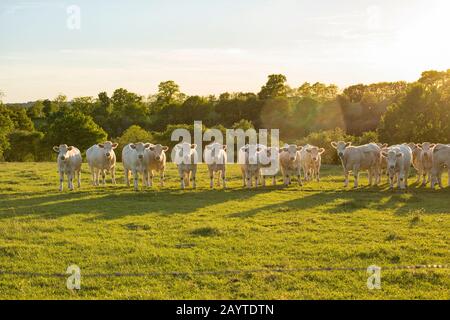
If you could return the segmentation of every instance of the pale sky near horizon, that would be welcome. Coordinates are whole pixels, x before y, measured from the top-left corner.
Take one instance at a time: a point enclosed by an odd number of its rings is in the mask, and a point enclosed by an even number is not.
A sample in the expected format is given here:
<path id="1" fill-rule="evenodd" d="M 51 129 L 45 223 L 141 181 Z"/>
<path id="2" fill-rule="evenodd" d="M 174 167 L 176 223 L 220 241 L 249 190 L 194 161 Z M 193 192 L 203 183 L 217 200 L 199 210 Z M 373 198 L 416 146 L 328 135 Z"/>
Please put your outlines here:
<path id="1" fill-rule="evenodd" d="M 60 93 L 66 94 L 70 99 L 77 96 L 95 96 L 102 91 L 112 92 L 120 86 L 143 95 L 156 92 L 158 83 L 167 80 L 175 80 L 185 93 L 202 95 L 241 91 L 257 92 L 266 80 L 268 74 L 281 73 L 287 75 L 290 86 L 297 87 L 304 81 L 334 83 L 342 88 L 351 84 L 401 80 L 412 81 L 418 79 L 422 71 L 433 69 L 445 70 L 450 68 L 450 18 L 450 1 L 446 0 L 318 0 L 314 1 L 292 0 L 141 0 L 128 1 L 108 0 L 45 0 L 41 1 L 1 0 L 0 5 L 0 91 L 4 93 L 3 102 L 23 102 L 54 97 Z M 66 11 L 73 5 L 80 9 L 80 29 L 70 29 L 78 19 Z"/>

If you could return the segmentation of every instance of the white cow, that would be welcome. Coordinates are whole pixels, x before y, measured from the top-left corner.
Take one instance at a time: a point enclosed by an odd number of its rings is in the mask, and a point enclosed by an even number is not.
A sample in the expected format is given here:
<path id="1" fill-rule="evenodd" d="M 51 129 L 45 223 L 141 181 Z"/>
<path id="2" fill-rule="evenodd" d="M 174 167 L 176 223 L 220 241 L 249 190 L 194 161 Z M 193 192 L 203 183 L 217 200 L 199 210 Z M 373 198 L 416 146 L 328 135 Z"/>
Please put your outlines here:
<path id="1" fill-rule="evenodd" d="M 431 180 L 431 173 L 433 166 L 433 148 L 437 145 L 426 142 L 421 144 L 416 145 L 417 149 L 419 149 L 420 153 L 419 162 L 420 160 L 420 166 L 422 170 L 422 173 L 421 171 L 423 177 L 422 186 L 426 186 Z"/>
<path id="2" fill-rule="evenodd" d="M 280 169 L 280 159 L 279 148 L 275 147 L 266 147 L 264 145 L 263 151 L 259 155 L 259 159 L 261 166 L 261 173 L 262 185 L 266 187 L 266 178 L 271 176 L 272 180 L 272 185 L 275 186 L 277 182 L 276 179 L 278 173 Z"/>
<path id="3" fill-rule="evenodd" d="M 80 151 L 75 147 L 71 146 L 67 146 L 65 143 L 61 145 L 52 147 L 54 152 L 58 153 L 57 162 L 60 179 L 59 191 L 63 191 L 63 187 L 64 175 L 67 175 L 68 181 L 68 186 L 69 190 L 74 190 L 73 182 L 74 176 L 77 175 L 78 189 L 81 185 L 81 175 L 82 157 Z"/>
<path id="4" fill-rule="evenodd" d="M 145 160 L 147 175 L 147 185 L 152 187 L 154 174 L 156 172 L 160 174 L 160 184 L 162 188 L 164 185 L 166 162 L 167 158 L 165 152 L 169 150 L 169 147 L 158 144 L 156 145 L 152 145 L 147 149 L 145 149 Z"/>
<path id="5" fill-rule="evenodd" d="M 394 179 L 397 178 L 397 185 L 399 189 L 405 190 L 408 186 L 408 180 L 410 168 L 412 164 L 412 151 L 410 147 L 405 144 L 400 145 L 395 145 L 383 150 L 382 155 L 386 160 L 388 171 L 389 172 L 390 188 L 393 189 L 394 187 Z"/>
<path id="6" fill-rule="evenodd" d="M 300 152 L 302 151 L 303 147 L 295 145 L 285 145 L 285 147 L 279 150 L 280 156 L 280 164 L 281 170 L 283 177 L 284 185 L 287 186 L 291 184 L 291 176 L 293 175 L 297 176 L 299 186 L 303 185 L 301 177 L 301 157 Z"/>
<path id="7" fill-rule="evenodd" d="M 112 183 L 116 185 L 115 172 L 116 160 L 116 156 L 114 150 L 118 147 L 117 143 L 107 142 L 103 143 L 94 145 L 86 151 L 86 156 L 88 164 L 91 170 L 92 178 L 92 182 L 94 186 L 99 186 L 99 179 L 100 173 L 102 176 L 102 184 L 105 185 L 106 183 L 105 179 L 106 177 L 106 173 L 111 173 Z"/>
<path id="8" fill-rule="evenodd" d="M 260 184 L 261 178 L 261 169 L 263 165 L 261 161 L 262 157 L 261 151 L 262 152 L 266 151 L 266 147 L 261 145 L 250 145 L 248 144 L 239 149 L 238 156 L 238 163 L 240 164 L 243 181 L 243 186 L 249 188 L 253 188 L 253 180 L 255 180 L 255 185 L 256 189 Z"/>
<path id="9" fill-rule="evenodd" d="M 448 172 L 448 185 L 450 188 L 450 145 L 439 144 L 434 147 L 433 154 L 433 162 L 432 175 L 431 186 L 434 190 L 437 183 L 440 188 L 443 188 L 442 179 L 442 174 L 445 167 L 447 168 Z"/>
<path id="10" fill-rule="evenodd" d="M 373 143 L 361 146 L 352 146 L 351 142 L 345 143 L 347 142 L 340 141 L 340 142 L 331 142 L 332 147 L 336 149 L 339 157 L 340 158 L 344 169 L 345 181 L 345 187 L 348 187 L 349 181 L 349 173 L 352 172 L 354 176 L 354 188 L 358 188 L 359 184 L 359 172 L 366 169 L 369 173 L 369 183 L 371 186 L 374 182 L 376 186 L 380 182 L 381 164 L 381 149 L 377 144 Z"/>
<path id="11" fill-rule="evenodd" d="M 226 189 L 226 172 L 227 156 L 226 149 L 227 151 L 227 146 L 216 142 L 206 146 L 204 153 L 205 164 L 206 163 L 208 167 L 210 179 L 210 189 L 214 188 L 214 174 L 217 174 L 218 185 L 220 188 L 220 181 L 222 178 L 223 184 L 223 188 Z"/>
<path id="12" fill-rule="evenodd" d="M 174 148 L 173 153 L 173 159 L 177 166 L 179 174 L 181 185 L 181 189 L 185 189 L 185 187 L 190 185 L 190 180 L 192 179 L 194 190 L 196 187 L 196 177 L 198 161 L 199 161 L 197 150 L 196 151 L 197 145 L 195 144 L 190 144 L 186 142 L 178 143 Z"/>
<path id="13" fill-rule="evenodd" d="M 321 156 L 325 152 L 325 148 L 320 148 L 308 144 L 308 145 L 304 146 L 300 153 L 301 159 L 301 165 L 305 176 L 305 180 L 308 181 L 315 179 L 319 182 L 320 180 Z"/>
<path id="14" fill-rule="evenodd" d="M 147 167 L 144 160 L 144 155 L 146 151 L 152 146 L 150 143 L 145 143 L 140 142 L 138 143 L 131 143 L 125 146 L 122 151 L 122 160 L 124 168 L 125 181 L 128 188 L 130 185 L 130 173 L 134 174 L 133 175 L 134 181 L 134 190 L 138 190 L 139 186 L 138 185 L 139 175 L 141 173 L 144 185 L 148 186 L 147 173 Z"/>
<path id="15" fill-rule="evenodd" d="M 422 150 L 418 148 L 417 144 L 413 143 L 409 143 L 408 146 L 411 148 L 412 152 L 412 164 L 415 169 L 417 173 L 417 178 L 416 183 L 419 183 L 423 174 L 423 169 L 421 159 L 421 152 Z M 385 161 L 382 162 L 385 163 Z"/>

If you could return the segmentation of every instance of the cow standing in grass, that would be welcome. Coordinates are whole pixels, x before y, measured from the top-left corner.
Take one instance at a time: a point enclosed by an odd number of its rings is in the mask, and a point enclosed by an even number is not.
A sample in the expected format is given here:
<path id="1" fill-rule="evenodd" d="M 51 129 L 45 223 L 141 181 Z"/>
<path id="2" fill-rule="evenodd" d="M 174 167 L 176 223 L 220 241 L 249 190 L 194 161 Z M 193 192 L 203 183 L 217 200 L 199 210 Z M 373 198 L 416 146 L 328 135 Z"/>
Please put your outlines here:
<path id="1" fill-rule="evenodd" d="M 134 181 L 134 190 L 138 191 L 139 186 L 138 183 L 139 177 L 139 173 L 141 174 L 144 185 L 148 186 L 147 175 L 147 167 L 144 161 L 144 155 L 147 150 L 152 146 L 150 143 L 145 143 L 140 142 L 135 144 L 133 143 L 127 145 L 123 148 L 122 153 L 122 160 L 124 168 L 125 180 L 127 186 L 130 187 L 130 173 L 134 174 L 133 175 Z"/>
<path id="2" fill-rule="evenodd" d="M 106 183 L 106 174 L 111 172 L 112 183 L 116 184 L 115 174 L 116 160 L 116 156 L 114 150 L 118 147 L 118 143 L 113 143 L 108 141 L 108 142 L 97 144 L 89 148 L 86 152 L 86 156 L 88 164 L 91 170 L 92 178 L 92 182 L 94 186 L 99 186 L 99 181 L 100 173 L 102 176 L 102 184 L 105 185 Z"/>
<path id="3" fill-rule="evenodd" d="M 242 175 L 243 182 L 243 186 L 249 188 L 253 188 L 253 180 L 255 180 L 255 185 L 256 189 L 260 184 L 261 178 L 261 166 L 259 153 L 265 148 L 259 145 L 250 145 L 248 144 L 243 147 L 239 149 L 238 156 L 238 162 L 240 166 Z"/>
<path id="4" fill-rule="evenodd" d="M 217 174 L 218 184 L 219 188 L 221 184 L 220 181 L 221 179 L 223 182 L 223 188 L 226 189 L 226 173 L 227 155 L 226 151 L 228 146 L 217 143 L 213 143 L 206 146 L 204 153 L 205 164 L 206 163 L 208 167 L 210 179 L 210 189 L 214 188 L 214 174 Z"/>
<path id="5" fill-rule="evenodd" d="M 284 183 L 285 186 L 289 186 L 291 183 L 291 176 L 293 175 L 297 176 L 299 186 L 303 185 L 301 177 L 301 157 L 300 152 L 302 151 L 303 147 L 295 145 L 287 145 L 279 150 L 280 156 L 280 165 Z"/>
<path id="6" fill-rule="evenodd" d="M 431 179 L 431 189 L 435 189 L 436 184 L 438 184 L 440 188 L 443 188 L 442 179 L 442 173 L 446 167 L 448 171 L 448 187 L 450 187 L 450 145 L 439 144 L 434 147 L 433 152 L 433 165 L 431 173 L 432 178 Z"/>
<path id="7" fill-rule="evenodd" d="M 394 189 L 394 180 L 397 179 L 397 185 L 399 189 L 405 190 L 408 186 L 408 180 L 410 168 L 412 164 L 412 150 L 408 145 L 404 144 L 402 145 L 396 145 L 382 151 L 382 155 L 386 160 L 389 174 L 390 186 L 391 189 Z"/>
<path id="8" fill-rule="evenodd" d="M 345 186 L 347 189 L 349 182 L 349 173 L 352 172 L 354 176 L 354 189 L 358 188 L 359 184 L 359 175 L 360 171 L 367 170 L 369 173 L 369 185 L 375 184 L 376 185 L 380 182 L 381 164 L 381 149 L 377 144 L 373 143 L 361 146 L 352 146 L 351 142 L 345 143 L 347 142 L 340 141 L 340 142 L 331 142 L 332 147 L 336 149 L 339 157 L 340 158 L 344 169 L 345 181 Z"/>
<path id="9" fill-rule="evenodd" d="M 196 176 L 198 163 L 199 159 L 198 160 L 197 145 L 195 144 L 190 144 L 186 142 L 177 144 L 174 148 L 172 157 L 177 166 L 180 180 L 181 189 L 185 189 L 185 187 L 190 185 L 190 181 L 192 180 L 194 190 L 196 187 Z"/>
<path id="10" fill-rule="evenodd" d="M 418 147 L 416 143 L 410 143 L 407 145 L 411 148 L 412 152 L 412 164 L 417 173 L 417 178 L 416 183 L 419 183 L 423 174 L 423 169 L 421 159 L 421 154 L 422 150 Z M 387 163 L 384 160 L 383 163 Z"/>
<path id="11" fill-rule="evenodd" d="M 165 172 L 166 164 L 166 156 L 165 152 L 169 151 L 169 147 L 160 145 L 162 144 L 158 144 L 156 145 L 152 145 L 147 149 L 145 150 L 144 159 L 146 167 L 146 173 L 147 185 L 151 187 L 153 185 L 153 181 L 154 173 L 156 172 L 160 174 L 160 183 L 161 187 L 164 187 Z"/>
<path id="12" fill-rule="evenodd" d="M 261 164 L 261 174 L 262 186 L 265 187 L 266 185 L 266 177 L 272 178 L 272 185 L 275 186 L 277 182 L 276 181 L 280 166 L 280 162 L 279 149 L 276 147 L 264 147 L 262 152 L 259 155 L 259 160 Z"/>
<path id="13" fill-rule="evenodd" d="M 74 188 L 73 184 L 73 180 L 75 175 L 77 176 L 78 188 L 80 188 L 81 184 L 81 175 L 82 157 L 80 151 L 76 147 L 70 146 L 65 145 L 67 144 L 61 144 L 63 145 L 53 147 L 53 151 L 58 154 L 57 160 L 58 170 L 60 178 L 59 191 L 63 191 L 64 175 L 67 175 L 68 181 L 68 187 L 71 192 Z"/>
<path id="14" fill-rule="evenodd" d="M 320 183 L 321 155 L 325 152 L 325 148 L 319 148 L 308 144 L 308 145 L 304 146 L 300 154 L 301 156 L 301 164 L 304 174 L 306 181 L 311 181 L 315 179 Z"/>
<path id="15" fill-rule="evenodd" d="M 426 142 L 421 144 L 416 145 L 417 149 L 419 149 L 420 153 L 420 159 L 419 157 L 420 164 L 422 171 L 421 173 L 423 178 L 422 182 L 422 186 L 426 186 L 431 180 L 431 173 L 433 166 L 433 148 L 437 145 Z"/>

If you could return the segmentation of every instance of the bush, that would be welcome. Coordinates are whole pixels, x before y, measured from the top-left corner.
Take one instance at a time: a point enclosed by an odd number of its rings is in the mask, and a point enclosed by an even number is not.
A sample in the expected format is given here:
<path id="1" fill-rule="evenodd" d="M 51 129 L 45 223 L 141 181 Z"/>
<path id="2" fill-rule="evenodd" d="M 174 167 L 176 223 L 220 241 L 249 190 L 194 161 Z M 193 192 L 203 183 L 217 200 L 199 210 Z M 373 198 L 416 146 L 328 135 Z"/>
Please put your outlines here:
<path id="1" fill-rule="evenodd" d="M 118 160 L 121 161 L 121 154 L 123 149 L 127 144 L 141 142 L 146 143 L 148 142 L 155 143 L 157 142 L 153 141 L 153 137 L 151 133 L 145 130 L 139 126 L 138 125 L 134 125 L 125 130 L 125 131 L 122 136 L 118 138 L 119 147 L 118 148 L 116 154 Z"/>
<path id="2" fill-rule="evenodd" d="M 45 145 L 50 151 L 52 147 L 56 145 L 65 144 L 79 148 L 81 152 L 85 152 L 88 148 L 97 143 L 104 142 L 107 138 L 106 132 L 93 121 L 92 117 L 83 114 L 79 112 L 68 111 L 66 112 L 60 112 L 54 115 L 53 120 L 51 123 L 45 136 Z"/>
<path id="3" fill-rule="evenodd" d="M 48 156 L 50 152 L 42 148 L 42 140 L 44 135 L 40 132 L 32 132 L 20 130 L 17 130 L 8 135 L 10 145 L 8 149 L 4 152 L 4 157 L 6 161 L 15 162 L 19 162 L 48 160 Z"/>

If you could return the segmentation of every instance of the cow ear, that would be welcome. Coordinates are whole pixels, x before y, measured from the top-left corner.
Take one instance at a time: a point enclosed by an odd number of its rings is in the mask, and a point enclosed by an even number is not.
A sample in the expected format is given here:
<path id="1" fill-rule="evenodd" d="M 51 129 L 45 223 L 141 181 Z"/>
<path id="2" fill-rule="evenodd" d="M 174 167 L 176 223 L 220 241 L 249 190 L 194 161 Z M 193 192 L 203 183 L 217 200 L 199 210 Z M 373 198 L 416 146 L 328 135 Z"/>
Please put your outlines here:
<path id="1" fill-rule="evenodd" d="M 147 143 L 144 145 L 145 150 L 146 149 L 152 149 L 150 150 L 154 149 L 152 145 L 153 144 Z"/>
<path id="2" fill-rule="evenodd" d="M 196 149 L 197 148 L 197 144 L 192 144 L 191 147 L 191 149 Z"/>
<path id="3" fill-rule="evenodd" d="M 303 147 L 302 146 L 298 146 L 297 149 L 297 151 L 299 151 L 303 150 Z"/>
<path id="4" fill-rule="evenodd" d="M 417 148 L 422 149 L 422 144 L 416 144 L 416 146 Z"/>
<path id="5" fill-rule="evenodd" d="M 74 147 L 73 146 L 69 146 L 68 149 L 68 151 L 72 151 Z"/>
<path id="6" fill-rule="evenodd" d="M 348 142 L 347 144 L 346 142 L 346 147 L 348 147 L 352 146 L 352 142 Z"/>
<path id="7" fill-rule="evenodd" d="M 103 148 L 104 148 L 104 144 L 98 144 L 98 147 Z"/>
<path id="8" fill-rule="evenodd" d="M 167 151 L 169 150 L 169 147 L 167 146 L 163 146 L 162 150 L 166 152 Z"/>
<path id="9" fill-rule="evenodd" d="M 112 143 L 112 149 L 116 149 L 118 147 L 118 143 L 114 143 L 113 145 Z"/>
<path id="10" fill-rule="evenodd" d="M 130 149 L 131 147 L 134 151 L 136 149 L 136 145 L 134 144 L 130 144 Z"/>
<path id="11" fill-rule="evenodd" d="M 54 146 L 53 149 L 54 152 L 59 153 L 59 146 Z"/>
<path id="12" fill-rule="evenodd" d="M 306 152 L 311 153 L 313 151 L 310 149 L 306 149 Z"/>
<path id="13" fill-rule="evenodd" d="M 331 146 L 336 149 L 337 149 L 337 142 L 331 142 Z"/>
<path id="14" fill-rule="evenodd" d="M 387 158 L 387 154 L 386 151 L 382 151 L 381 154 L 381 155 L 383 158 Z"/>
<path id="15" fill-rule="evenodd" d="M 431 144 L 430 147 L 430 149 L 435 147 L 437 145 L 435 144 Z"/>
<path id="16" fill-rule="evenodd" d="M 323 154 L 326 150 L 324 148 L 320 148 L 319 150 L 319 154 Z"/>

